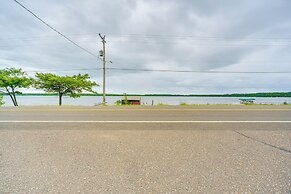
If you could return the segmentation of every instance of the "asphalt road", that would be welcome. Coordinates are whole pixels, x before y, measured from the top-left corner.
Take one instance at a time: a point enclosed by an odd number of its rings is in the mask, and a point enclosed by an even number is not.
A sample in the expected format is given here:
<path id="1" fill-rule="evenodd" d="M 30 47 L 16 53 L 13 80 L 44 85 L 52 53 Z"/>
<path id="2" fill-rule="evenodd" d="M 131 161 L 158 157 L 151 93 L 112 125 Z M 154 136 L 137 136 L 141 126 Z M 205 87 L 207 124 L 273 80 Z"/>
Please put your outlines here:
<path id="1" fill-rule="evenodd" d="M 4 107 L 0 109 L 0 193 L 277 193 L 291 193 L 291 106 L 206 106 L 196 107 L 188 106 L 182 107 L 171 106 L 169 107 L 23 107 L 14 108 Z"/>

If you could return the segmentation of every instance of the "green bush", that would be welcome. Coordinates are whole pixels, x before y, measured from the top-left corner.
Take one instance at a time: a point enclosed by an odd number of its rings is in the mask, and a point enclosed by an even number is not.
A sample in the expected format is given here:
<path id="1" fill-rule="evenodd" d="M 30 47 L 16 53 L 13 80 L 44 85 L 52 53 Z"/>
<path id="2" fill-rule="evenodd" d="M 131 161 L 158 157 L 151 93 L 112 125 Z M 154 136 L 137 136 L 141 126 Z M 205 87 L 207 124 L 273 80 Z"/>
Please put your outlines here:
<path id="1" fill-rule="evenodd" d="M 182 102 L 181 101 L 180 106 L 186 106 L 189 105 L 185 102 Z"/>
<path id="2" fill-rule="evenodd" d="M 119 106 L 123 104 L 122 103 L 121 100 L 117 100 L 115 103 L 115 105 Z"/>
<path id="3" fill-rule="evenodd" d="M 289 104 L 285 101 L 284 103 L 283 101 L 283 105 L 287 105 Z"/>
<path id="4" fill-rule="evenodd" d="M 3 99 L 3 97 L 0 93 L 0 106 L 2 106 L 4 104 Z"/>
<path id="5" fill-rule="evenodd" d="M 157 106 L 167 106 L 169 104 L 163 103 L 158 103 Z"/>

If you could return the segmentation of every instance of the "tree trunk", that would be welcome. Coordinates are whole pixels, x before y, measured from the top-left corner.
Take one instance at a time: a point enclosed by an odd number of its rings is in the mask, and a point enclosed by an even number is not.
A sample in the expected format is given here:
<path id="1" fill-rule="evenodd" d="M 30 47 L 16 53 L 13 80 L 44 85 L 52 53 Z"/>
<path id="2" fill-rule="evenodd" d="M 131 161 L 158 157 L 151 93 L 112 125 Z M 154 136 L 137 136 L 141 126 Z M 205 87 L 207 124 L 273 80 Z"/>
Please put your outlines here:
<path id="1" fill-rule="evenodd" d="M 8 94 L 10 97 L 12 101 L 14 106 L 18 106 L 17 105 L 13 97 L 9 92 Z"/>
<path id="2" fill-rule="evenodd" d="M 12 101 L 14 106 L 18 106 L 17 101 L 16 103 L 16 98 L 14 98 L 14 95 L 13 97 L 10 91 L 9 91 L 7 87 L 5 88 L 7 92 L 7 93 L 10 97 Z"/>
<path id="3" fill-rule="evenodd" d="M 16 97 L 14 90 L 12 94 L 13 94 L 14 101 L 14 105 L 17 106 L 18 106 L 17 100 Z"/>
<path id="4" fill-rule="evenodd" d="M 59 93 L 59 106 L 63 105 L 62 104 L 62 98 L 63 94 Z"/>

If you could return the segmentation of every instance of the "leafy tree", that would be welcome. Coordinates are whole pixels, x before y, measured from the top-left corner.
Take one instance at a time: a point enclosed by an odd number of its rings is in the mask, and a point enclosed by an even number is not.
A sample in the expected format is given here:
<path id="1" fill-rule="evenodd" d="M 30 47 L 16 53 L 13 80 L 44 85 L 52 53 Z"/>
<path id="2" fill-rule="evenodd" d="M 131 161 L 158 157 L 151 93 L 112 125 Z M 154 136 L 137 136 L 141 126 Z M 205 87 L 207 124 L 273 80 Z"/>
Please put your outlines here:
<path id="1" fill-rule="evenodd" d="M 62 103 L 62 99 L 63 95 L 67 95 L 74 98 L 77 98 L 81 96 L 82 91 L 87 91 L 95 93 L 97 93 L 91 89 L 94 86 L 98 86 L 98 84 L 94 82 L 89 80 L 90 78 L 88 74 L 85 74 L 81 75 L 81 74 L 70 76 L 61 76 L 50 73 L 36 73 L 35 78 L 36 76 L 35 83 L 35 87 L 39 89 L 43 89 L 47 92 L 55 92 L 58 94 L 59 98 L 59 104 L 61 107 Z"/>
<path id="2" fill-rule="evenodd" d="M 16 94 L 21 94 L 21 92 L 17 90 L 20 88 L 28 88 L 32 83 L 32 78 L 28 77 L 26 73 L 20 69 L 11 68 L 7 68 L 5 69 L 0 69 L 0 92 L 2 92 L 10 96 L 11 99 L 14 105 L 14 106 L 18 106 L 17 100 L 16 98 Z"/>

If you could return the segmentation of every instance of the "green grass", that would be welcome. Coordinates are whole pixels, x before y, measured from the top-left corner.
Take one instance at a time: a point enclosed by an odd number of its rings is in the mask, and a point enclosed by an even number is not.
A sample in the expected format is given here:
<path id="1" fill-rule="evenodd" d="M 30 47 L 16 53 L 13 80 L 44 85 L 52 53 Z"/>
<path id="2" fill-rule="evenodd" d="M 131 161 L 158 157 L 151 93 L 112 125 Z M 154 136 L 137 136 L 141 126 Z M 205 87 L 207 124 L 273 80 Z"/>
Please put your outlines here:
<path id="1" fill-rule="evenodd" d="M 170 104 L 162 103 L 158 103 L 157 106 L 168 106 Z"/>
<path id="2" fill-rule="evenodd" d="M 241 104 L 212 104 L 209 103 L 205 104 L 191 104 L 188 106 L 241 106 Z"/>
<path id="3" fill-rule="evenodd" d="M 257 103 L 251 104 L 209 104 L 211 103 L 203 104 L 190 104 L 182 102 L 178 106 L 291 106 L 291 104 L 286 103 L 278 104 L 262 104 L 264 103 L 256 104 Z M 158 103 L 157 106 L 176 106 L 178 105 L 171 105 L 163 103 Z"/>

